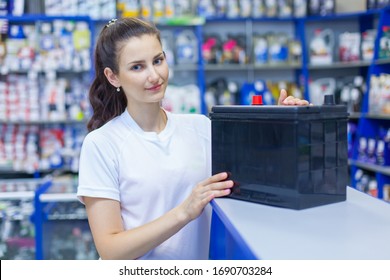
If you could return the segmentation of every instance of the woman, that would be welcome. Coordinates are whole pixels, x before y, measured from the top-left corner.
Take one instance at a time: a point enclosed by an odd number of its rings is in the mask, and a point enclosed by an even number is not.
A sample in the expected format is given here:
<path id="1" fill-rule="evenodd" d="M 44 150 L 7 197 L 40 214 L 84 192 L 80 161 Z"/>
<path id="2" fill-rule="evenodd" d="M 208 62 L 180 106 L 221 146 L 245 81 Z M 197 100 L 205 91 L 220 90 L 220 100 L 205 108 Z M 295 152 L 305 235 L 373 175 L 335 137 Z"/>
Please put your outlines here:
<path id="1" fill-rule="evenodd" d="M 110 21 L 102 30 L 97 41 L 95 53 L 96 76 L 90 89 L 90 100 L 94 113 L 88 124 L 89 133 L 84 140 L 80 158 L 78 197 L 85 204 L 91 230 L 98 253 L 102 259 L 208 259 L 210 209 L 208 205 L 213 198 L 229 195 L 233 184 L 226 172 L 211 176 L 211 128 L 210 121 L 205 115 L 185 114 L 172 114 L 162 109 L 161 104 L 168 82 L 168 67 L 162 47 L 159 32 L 153 24 L 134 18 L 125 18 Z M 307 105 L 307 101 L 287 97 L 287 92 L 283 91 L 278 103 Z"/>

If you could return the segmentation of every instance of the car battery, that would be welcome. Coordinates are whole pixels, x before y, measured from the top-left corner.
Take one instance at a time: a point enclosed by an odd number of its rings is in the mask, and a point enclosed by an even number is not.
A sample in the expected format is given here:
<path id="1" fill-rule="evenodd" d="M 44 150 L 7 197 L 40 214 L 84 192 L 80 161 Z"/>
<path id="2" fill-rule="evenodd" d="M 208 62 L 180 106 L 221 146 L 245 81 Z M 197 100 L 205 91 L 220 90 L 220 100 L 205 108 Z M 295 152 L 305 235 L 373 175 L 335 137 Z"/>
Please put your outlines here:
<path id="1" fill-rule="evenodd" d="M 330 101 L 330 105 L 314 106 L 289 106 L 267 105 L 261 106 L 241 105 L 213 106 L 210 115 L 212 126 L 212 174 L 226 171 L 235 184 L 229 197 L 232 198 L 291 209 L 303 209 L 342 201 L 346 200 L 346 189 L 348 182 L 347 128 L 348 114 L 346 106 L 342 105 L 334 105 Z"/>

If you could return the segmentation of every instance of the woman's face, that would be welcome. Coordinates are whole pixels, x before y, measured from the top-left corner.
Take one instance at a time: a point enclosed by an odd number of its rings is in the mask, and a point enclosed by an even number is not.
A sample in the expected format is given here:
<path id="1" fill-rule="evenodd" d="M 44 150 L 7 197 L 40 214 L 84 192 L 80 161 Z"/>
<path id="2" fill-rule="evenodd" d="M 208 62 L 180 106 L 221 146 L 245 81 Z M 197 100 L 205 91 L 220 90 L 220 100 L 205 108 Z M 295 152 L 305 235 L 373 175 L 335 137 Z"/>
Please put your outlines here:
<path id="1" fill-rule="evenodd" d="M 161 44 L 155 35 L 144 35 L 140 37 L 133 37 L 125 43 L 119 53 L 119 72 L 116 76 L 128 100 L 128 104 L 153 103 L 158 103 L 163 99 L 168 82 L 169 69 L 164 56 Z"/>

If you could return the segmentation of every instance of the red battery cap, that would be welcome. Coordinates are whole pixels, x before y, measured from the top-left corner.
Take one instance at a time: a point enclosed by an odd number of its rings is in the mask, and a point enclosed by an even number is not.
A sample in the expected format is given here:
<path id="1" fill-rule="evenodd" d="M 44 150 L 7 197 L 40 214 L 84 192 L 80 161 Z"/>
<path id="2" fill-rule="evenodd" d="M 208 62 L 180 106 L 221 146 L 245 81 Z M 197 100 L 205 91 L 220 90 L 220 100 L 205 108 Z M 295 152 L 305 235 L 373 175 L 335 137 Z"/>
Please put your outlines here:
<path id="1" fill-rule="evenodd" d="M 263 95 L 256 95 L 252 96 L 252 105 L 263 105 L 262 96 Z"/>

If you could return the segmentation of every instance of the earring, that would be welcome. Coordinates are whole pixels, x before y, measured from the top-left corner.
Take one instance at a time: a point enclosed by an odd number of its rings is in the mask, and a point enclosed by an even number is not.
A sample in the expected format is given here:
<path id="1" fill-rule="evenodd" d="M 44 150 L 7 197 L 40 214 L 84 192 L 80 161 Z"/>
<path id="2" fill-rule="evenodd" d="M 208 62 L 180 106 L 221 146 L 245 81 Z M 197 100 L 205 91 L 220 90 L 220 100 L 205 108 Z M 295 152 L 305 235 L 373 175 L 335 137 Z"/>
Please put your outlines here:
<path id="1" fill-rule="evenodd" d="M 117 87 L 116 91 L 119 92 L 120 92 L 120 87 Z"/>

